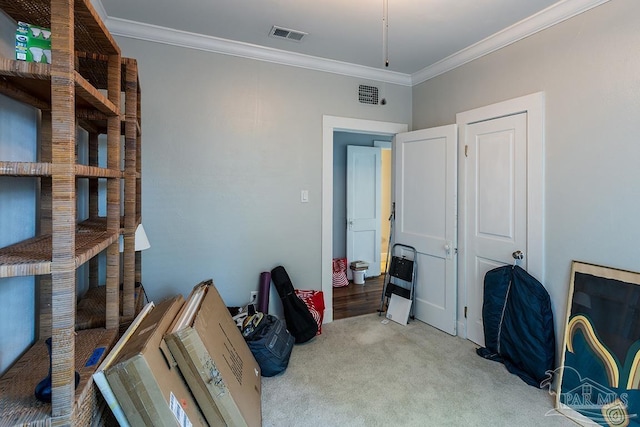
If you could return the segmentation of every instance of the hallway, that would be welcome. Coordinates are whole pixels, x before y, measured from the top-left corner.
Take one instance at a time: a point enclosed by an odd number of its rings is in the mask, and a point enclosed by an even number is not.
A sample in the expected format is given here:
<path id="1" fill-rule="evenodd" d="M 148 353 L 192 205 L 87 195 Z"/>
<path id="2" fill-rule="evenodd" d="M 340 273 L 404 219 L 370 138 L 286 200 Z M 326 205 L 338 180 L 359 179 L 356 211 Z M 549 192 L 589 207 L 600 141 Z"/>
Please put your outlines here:
<path id="1" fill-rule="evenodd" d="M 384 280 L 385 275 L 381 274 L 379 277 L 365 278 L 365 285 L 357 285 L 352 282 L 346 287 L 333 288 L 333 298 L 334 320 L 357 316 L 365 314 L 375 313 L 379 308 Z"/>

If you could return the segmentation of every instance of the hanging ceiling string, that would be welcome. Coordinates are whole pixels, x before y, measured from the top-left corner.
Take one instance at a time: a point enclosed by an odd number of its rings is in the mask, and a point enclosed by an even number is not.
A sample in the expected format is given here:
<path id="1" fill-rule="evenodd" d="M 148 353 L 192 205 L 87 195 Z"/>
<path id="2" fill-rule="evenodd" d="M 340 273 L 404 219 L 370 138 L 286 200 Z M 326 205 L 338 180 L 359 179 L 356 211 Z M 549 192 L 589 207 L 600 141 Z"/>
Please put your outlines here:
<path id="1" fill-rule="evenodd" d="M 383 58 L 385 63 L 385 67 L 389 67 L 388 43 L 388 0 L 383 0 L 383 17 L 382 21 L 383 25 Z"/>

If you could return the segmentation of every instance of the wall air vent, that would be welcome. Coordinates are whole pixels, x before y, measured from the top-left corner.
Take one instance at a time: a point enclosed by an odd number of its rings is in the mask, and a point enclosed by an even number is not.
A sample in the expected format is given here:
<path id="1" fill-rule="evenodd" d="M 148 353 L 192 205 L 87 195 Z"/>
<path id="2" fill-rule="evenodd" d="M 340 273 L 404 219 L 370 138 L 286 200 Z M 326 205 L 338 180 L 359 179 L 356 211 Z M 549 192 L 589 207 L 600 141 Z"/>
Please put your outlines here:
<path id="1" fill-rule="evenodd" d="M 379 101 L 379 91 L 377 87 L 370 86 L 366 85 L 359 85 L 359 102 L 361 103 L 368 104 L 377 105 Z"/>
<path id="2" fill-rule="evenodd" d="M 273 26 L 270 31 L 269 36 L 271 37 L 290 40 L 293 41 L 300 42 L 308 33 L 303 32 L 284 28 L 283 27 Z"/>

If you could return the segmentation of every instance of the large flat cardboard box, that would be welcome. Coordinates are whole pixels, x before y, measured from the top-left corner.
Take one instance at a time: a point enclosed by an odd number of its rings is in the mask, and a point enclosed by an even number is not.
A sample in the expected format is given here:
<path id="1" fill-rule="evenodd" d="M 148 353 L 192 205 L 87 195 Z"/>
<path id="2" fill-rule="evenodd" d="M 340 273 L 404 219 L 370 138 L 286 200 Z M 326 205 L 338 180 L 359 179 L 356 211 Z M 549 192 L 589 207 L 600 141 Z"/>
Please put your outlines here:
<path id="1" fill-rule="evenodd" d="M 156 305 L 152 302 L 148 302 L 145 306 L 135 318 L 106 357 L 103 360 L 93 375 L 94 382 L 100 390 L 107 404 L 111 410 L 120 427 L 129 427 L 130 425 L 106 378 L 105 372 L 117 359 L 125 345 L 134 334 L 146 316 Z"/>
<path id="2" fill-rule="evenodd" d="M 261 377 L 260 368 L 213 283 L 210 279 L 196 286 L 165 338 L 169 350 L 175 359 L 210 425 L 220 425 L 258 427 L 262 424 L 261 405 Z"/>
<path id="3" fill-rule="evenodd" d="M 160 348 L 165 333 L 184 304 L 182 294 L 160 303 L 149 312 L 120 351 L 119 355 L 105 371 L 106 378 L 113 393 L 131 426 L 158 426 L 175 427 L 208 426 L 178 368 L 171 365 Z"/>

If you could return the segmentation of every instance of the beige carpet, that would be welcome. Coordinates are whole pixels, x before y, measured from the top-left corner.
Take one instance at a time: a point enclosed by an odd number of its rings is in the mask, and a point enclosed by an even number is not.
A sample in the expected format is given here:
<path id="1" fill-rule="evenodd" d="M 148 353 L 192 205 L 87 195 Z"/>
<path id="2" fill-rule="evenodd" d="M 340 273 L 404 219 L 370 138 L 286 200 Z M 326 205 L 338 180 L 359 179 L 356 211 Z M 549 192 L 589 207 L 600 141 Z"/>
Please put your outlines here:
<path id="1" fill-rule="evenodd" d="M 548 391 L 528 386 L 518 377 L 509 373 L 502 364 L 483 359 L 475 354 L 476 346 L 469 341 L 450 336 L 419 321 L 412 321 L 406 327 L 393 322 L 382 324 L 383 317 L 374 314 L 339 320 L 323 326 L 323 333 L 310 342 L 294 347 L 288 369 L 280 375 L 262 380 L 263 426 L 568 426 L 576 426 L 573 422 L 553 411 L 553 398 Z"/>

